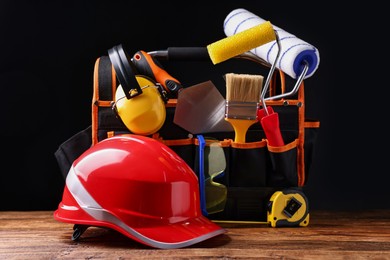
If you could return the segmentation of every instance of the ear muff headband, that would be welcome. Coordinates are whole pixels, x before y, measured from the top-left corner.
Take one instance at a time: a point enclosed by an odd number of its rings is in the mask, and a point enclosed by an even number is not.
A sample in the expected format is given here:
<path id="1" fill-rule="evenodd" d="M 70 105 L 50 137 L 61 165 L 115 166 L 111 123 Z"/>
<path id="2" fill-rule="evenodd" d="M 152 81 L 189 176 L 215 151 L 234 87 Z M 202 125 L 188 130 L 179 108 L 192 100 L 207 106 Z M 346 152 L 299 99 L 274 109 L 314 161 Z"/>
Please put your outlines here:
<path id="1" fill-rule="evenodd" d="M 136 69 L 133 64 L 129 60 L 128 56 L 121 43 L 120 45 L 115 46 L 108 50 L 108 54 L 111 62 L 113 66 L 118 79 L 123 89 L 127 99 L 129 99 L 141 94 L 142 90 L 137 80 L 136 81 L 135 73 Z"/>

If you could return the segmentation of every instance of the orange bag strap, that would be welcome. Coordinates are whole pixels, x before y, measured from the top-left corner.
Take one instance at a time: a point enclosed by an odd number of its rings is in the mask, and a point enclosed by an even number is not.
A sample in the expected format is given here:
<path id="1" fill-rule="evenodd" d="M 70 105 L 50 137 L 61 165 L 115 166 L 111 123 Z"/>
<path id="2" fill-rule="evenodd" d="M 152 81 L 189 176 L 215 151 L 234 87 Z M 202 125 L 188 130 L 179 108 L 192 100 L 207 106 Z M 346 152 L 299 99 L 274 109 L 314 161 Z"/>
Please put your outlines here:
<path id="1" fill-rule="evenodd" d="M 99 140 L 98 131 L 100 127 L 100 118 L 99 114 L 104 110 L 111 110 L 111 103 L 114 99 L 117 84 L 116 79 L 115 72 L 110 61 L 108 56 L 101 56 L 96 60 L 94 68 L 93 81 L 93 87 L 92 110 L 92 145 L 95 145 Z"/>

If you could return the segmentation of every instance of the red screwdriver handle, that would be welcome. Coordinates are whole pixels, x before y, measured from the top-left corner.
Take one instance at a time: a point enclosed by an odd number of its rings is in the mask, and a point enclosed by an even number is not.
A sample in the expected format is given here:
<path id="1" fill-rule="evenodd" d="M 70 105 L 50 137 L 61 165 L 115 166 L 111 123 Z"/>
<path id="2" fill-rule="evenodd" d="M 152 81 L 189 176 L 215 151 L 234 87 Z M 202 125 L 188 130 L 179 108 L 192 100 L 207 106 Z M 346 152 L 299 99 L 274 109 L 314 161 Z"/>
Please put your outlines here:
<path id="1" fill-rule="evenodd" d="M 281 133 L 279 123 L 279 119 L 278 114 L 273 111 L 272 107 L 267 106 L 268 115 L 266 114 L 264 109 L 260 109 L 257 111 L 257 115 L 258 119 L 260 122 L 265 133 L 267 139 L 270 146 L 283 146 L 284 142 Z"/>

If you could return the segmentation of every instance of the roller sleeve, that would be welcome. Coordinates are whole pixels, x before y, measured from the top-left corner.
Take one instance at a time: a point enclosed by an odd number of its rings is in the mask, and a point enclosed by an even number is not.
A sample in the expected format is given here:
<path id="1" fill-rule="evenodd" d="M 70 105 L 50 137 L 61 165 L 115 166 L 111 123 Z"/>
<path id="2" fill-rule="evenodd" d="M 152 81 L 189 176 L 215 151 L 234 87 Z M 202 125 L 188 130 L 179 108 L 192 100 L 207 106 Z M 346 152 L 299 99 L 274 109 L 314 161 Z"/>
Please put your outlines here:
<path id="1" fill-rule="evenodd" d="M 268 21 L 253 27 L 249 28 L 238 33 L 234 34 L 215 42 L 208 45 L 207 49 L 213 64 L 219 63 L 236 56 L 242 54 L 255 48 L 270 42 L 276 39 L 276 38 L 272 24 Z"/>

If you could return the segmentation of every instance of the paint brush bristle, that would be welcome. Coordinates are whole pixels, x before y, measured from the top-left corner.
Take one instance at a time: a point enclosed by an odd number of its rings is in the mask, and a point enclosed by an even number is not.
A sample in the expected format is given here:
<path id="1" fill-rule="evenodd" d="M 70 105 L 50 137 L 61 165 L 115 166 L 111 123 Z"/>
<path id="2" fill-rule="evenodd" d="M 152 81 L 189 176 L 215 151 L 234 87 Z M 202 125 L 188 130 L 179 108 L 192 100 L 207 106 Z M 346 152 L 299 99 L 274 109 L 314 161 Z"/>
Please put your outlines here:
<path id="1" fill-rule="evenodd" d="M 249 102 L 259 102 L 262 89 L 263 81 L 264 77 L 262 75 L 246 74 L 241 74 L 229 73 L 225 75 L 226 81 L 226 100 L 230 101 Z"/>

